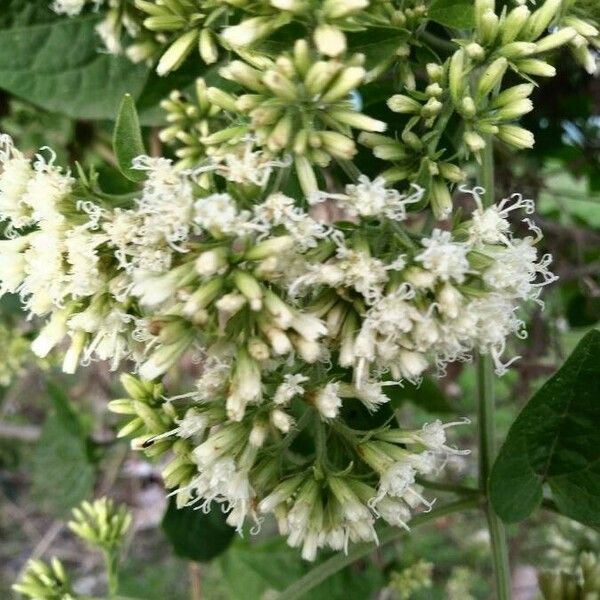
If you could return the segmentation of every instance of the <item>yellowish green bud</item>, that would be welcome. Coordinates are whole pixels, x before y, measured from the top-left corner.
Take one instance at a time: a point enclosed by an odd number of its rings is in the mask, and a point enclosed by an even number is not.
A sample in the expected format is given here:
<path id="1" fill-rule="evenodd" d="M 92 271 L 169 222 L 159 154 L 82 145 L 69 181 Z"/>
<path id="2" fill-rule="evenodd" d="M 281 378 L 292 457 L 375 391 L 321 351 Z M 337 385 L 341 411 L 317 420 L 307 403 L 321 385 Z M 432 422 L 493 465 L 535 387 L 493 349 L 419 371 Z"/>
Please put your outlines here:
<path id="1" fill-rule="evenodd" d="M 212 64 L 216 62 L 218 58 L 218 49 L 212 33 L 209 29 L 204 28 L 200 31 L 199 40 L 199 52 L 202 59 L 206 64 Z"/>
<path id="2" fill-rule="evenodd" d="M 334 102 L 347 96 L 351 91 L 355 89 L 363 82 L 366 72 L 364 68 L 360 66 L 352 66 L 344 69 L 335 79 L 321 98 L 323 102 Z"/>
<path id="3" fill-rule="evenodd" d="M 533 12 L 526 25 L 523 32 L 526 38 L 530 40 L 534 40 L 543 34 L 543 33 L 557 16 L 562 4 L 562 0 L 546 0 L 537 10 Z"/>
<path id="4" fill-rule="evenodd" d="M 501 57 L 492 62 L 482 75 L 478 83 L 477 92 L 478 97 L 483 97 L 490 93 L 496 86 L 500 84 L 508 66 L 507 58 Z"/>
<path id="5" fill-rule="evenodd" d="M 439 220 L 447 219 L 451 215 L 453 206 L 452 198 L 447 185 L 442 179 L 434 178 L 432 181 L 430 189 L 430 197 L 431 205 L 435 218 Z"/>
<path id="6" fill-rule="evenodd" d="M 535 141 L 533 134 L 529 131 L 521 127 L 514 125 L 510 125 L 500 125 L 498 128 L 498 132 L 497 137 L 508 145 L 518 149 L 528 149 L 534 147 Z"/>
<path id="7" fill-rule="evenodd" d="M 541 77 L 554 77 L 556 74 L 556 68 L 542 60 L 529 58 L 517 61 L 515 66 L 519 72 L 524 74 Z"/>
<path id="8" fill-rule="evenodd" d="M 400 94 L 396 94 L 388 99 L 387 104 L 388 106 L 393 112 L 405 114 L 417 114 L 421 112 L 422 108 L 421 104 L 417 101 L 408 96 Z"/>
<path id="9" fill-rule="evenodd" d="M 501 43 L 504 45 L 512 42 L 518 37 L 526 23 L 531 13 L 527 6 L 521 5 L 510 11 L 501 25 Z"/>
<path id="10" fill-rule="evenodd" d="M 537 52 L 540 53 L 547 52 L 555 49 L 571 41 L 577 33 L 573 27 L 566 27 L 537 41 Z"/>
<path id="11" fill-rule="evenodd" d="M 499 51 L 500 54 L 510 60 L 523 58 L 535 53 L 537 50 L 537 46 L 535 43 L 527 42 L 520 42 L 518 41 L 509 43 L 501 47 Z"/>
<path id="12" fill-rule="evenodd" d="M 157 66 L 156 71 L 158 75 L 163 76 L 180 67 L 196 44 L 198 39 L 198 34 L 197 30 L 191 30 L 179 37 L 166 51 L 161 58 Z"/>
<path id="13" fill-rule="evenodd" d="M 346 51 L 346 38 L 343 32 L 337 27 L 327 24 L 320 24 L 314 31 L 313 37 L 315 45 L 321 54 L 332 57 L 336 57 L 342 54 Z"/>

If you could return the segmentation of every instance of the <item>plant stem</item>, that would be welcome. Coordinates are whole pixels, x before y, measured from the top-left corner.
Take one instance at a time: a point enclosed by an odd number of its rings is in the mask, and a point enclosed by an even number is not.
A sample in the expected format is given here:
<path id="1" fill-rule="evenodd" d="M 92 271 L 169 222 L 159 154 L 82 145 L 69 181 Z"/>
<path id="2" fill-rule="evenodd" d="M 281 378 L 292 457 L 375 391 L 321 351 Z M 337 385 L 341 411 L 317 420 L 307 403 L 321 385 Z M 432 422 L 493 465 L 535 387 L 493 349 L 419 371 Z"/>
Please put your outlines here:
<path id="1" fill-rule="evenodd" d="M 119 559 L 117 551 L 106 550 L 103 552 L 105 561 L 108 579 L 108 598 L 112 599 L 116 599 L 119 585 L 118 582 L 118 565 Z"/>
<path id="2" fill-rule="evenodd" d="M 295 600 L 303 596 L 331 576 L 349 565 L 373 552 L 378 546 L 374 543 L 361 543 L 354 546 L 345 554 L 339 553 L 317 566 L 276 596 L 276 600 Z M 412 528 L 448 515 L 477 507 L 480 500 L 476 498 L 460 499 L 430 512 L 416 515 L 411 522 Z M 407 532 L 396 527 L 388 527 L 379 536 L 379 544 L 382 546 L 400 539 Z"/>
<path id="3" fill-rule="evenodd" d="M 511 583 L 508 550 L 506 534 L 503 523 L 495 513 L 490 503 L 488 495 L 488 481 L 495 454 L 494 440 L 495 422 L 494 414 L 495 402 L 493 366 L 489 355 L 480 355 L 477 360 L 478 402 L 479 450 L 479 482 L 480 492 L 485 498 L 485 510 L 490 538 L 496 587 L 497 600 L 511 600 Z M 490 206 L 494 201 L 494 167 L 493 144 L 492 138 L 488 137 L 483 155 L 480 171 L 480 183 L 485 189 L 483 200 L 484 204 Z"/>

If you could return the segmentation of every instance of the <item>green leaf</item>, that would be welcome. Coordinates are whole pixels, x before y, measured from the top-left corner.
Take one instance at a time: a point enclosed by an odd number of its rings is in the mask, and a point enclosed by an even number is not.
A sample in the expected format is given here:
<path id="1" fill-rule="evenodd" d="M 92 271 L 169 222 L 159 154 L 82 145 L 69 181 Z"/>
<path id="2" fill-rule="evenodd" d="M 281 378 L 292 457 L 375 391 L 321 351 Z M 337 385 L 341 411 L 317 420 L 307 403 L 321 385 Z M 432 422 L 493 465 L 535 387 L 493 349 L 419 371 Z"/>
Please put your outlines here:
<path id="1" fill-rule="evenodd" d="M 389 397 L 394 408 L 398 407 L 405 402 L 409 401 L 426 411 L 432 413 L 448 413 L 456 411 L 449 402 L 446 396 L 437 384 L 430 377 L 425 377 L 418 386 L 409 382 L 403 382 L 401 386 L 385 386 L 384 391 Z"/>
<path id="2" fill-rule="evenodd" d="M 130 94 L 126 94 L 121 103 L 117 117 L 113 135 L 113 148 L 119 168 L 125 177 L 132 181 L 138 182 L 145 180 L 146 176 L 144 171 L 133 169 L 132 166 L 133 159 L 138 156 L 146 154 L 139 120 L 134 101 Z"/>
<path id="3" fill-rule="evenodd" d="M 67 18 L 48 15 L 46 0 L 37 0 L 28 11 L 26 5 L 30 3 L 23 0 L 11 4 L 14 8 L 14 19 L 2 18 L 0 33 L 0 87 L 44 109 L 78 119 L 114 119 L 120 101 L 125 93 L 129 93 L 135 98 L 141 93 L 150 69 L 142 65 L 134 65 L 124 57 L 110 55 L 99 50 L 101 42 L 95 31 L 100 15 L 90 15 Z"/>
<path id="4" fill-rule="evenodd" d="M 223 552 L 230 544 L 235 534 L 235 529 L 225 523 L 226 517 L 216 504 L 208 514 L 190 507 L 177 508 L 174 498 L 171 498 L 162 522 L 162 528 L 177 555 L 194 561 L 203 562 L 211 560 Z"/>
<path id="5" fill-rule="evenodd" d="M 274 591 L 281 591 L 313 569 L 314 565 L 303 560 L 298 549 L 290 548 L 281 537 L 256 546 L 244 540 L 237 540 L 228 551 L 220 557 L 219 562 L 231 600 L 245 600 L 249 598 L 262 598 Z M 382 574 L 376 569 L 366 565 L 359 569 L 341 569 L 306 593 L 299 596 L 306 600 L 331 600 L 331 598 L 368 598 L 384 584 Z M 352 596 L 347 594 L 351 588 Z"/>
<path id="6" fill-rule="evenodd" d="M 41 436 L 34 451 L 32 459 L 32 494 L 40 500 L 42 508 L 58 515 L 65 515 L 70 509 L 89 497 L 92 492 L 95 474 L 95 469 L 90 456 L 87 431 L 64 393 L 57 387 L 50 384 L 48 389 L 53 405 L 52 409 L 43 426 Z"/>
<path id="7" fill-rule="evenodd" d="M 370 27 L 367 31 L 348 34 L 349 41 L 348 42 L 350 51 L 365 54 L 365 65 L 367 69 L 373 68 L 382 62 L 388 61 L 394 57 L 398 49 L 409 36 L 409 31 L 395 27 Z"/>
<path id="8" fill-rule="evenodd" d="M 541 387 L 516 419 L 494 465 L 490 481 L 490 493 L 492 505 L 500 517 L 507 522 L 517 522 L 527 517 L 542 501 L 544 484 L 548 484 L 556 504 L 564 515 L 591 525 L 600 525 L 600 331 L 593 330 L 584 337 L 558 372 Z"/>
<path id="9" fill-rule="evenodd" d="M 434 0 L 431 5 L 428 11 L 428 17 L 433 20 L 445 26 L 460 29 L 468 29 L 474 26 L 474 4 L 472 0 Z"/>

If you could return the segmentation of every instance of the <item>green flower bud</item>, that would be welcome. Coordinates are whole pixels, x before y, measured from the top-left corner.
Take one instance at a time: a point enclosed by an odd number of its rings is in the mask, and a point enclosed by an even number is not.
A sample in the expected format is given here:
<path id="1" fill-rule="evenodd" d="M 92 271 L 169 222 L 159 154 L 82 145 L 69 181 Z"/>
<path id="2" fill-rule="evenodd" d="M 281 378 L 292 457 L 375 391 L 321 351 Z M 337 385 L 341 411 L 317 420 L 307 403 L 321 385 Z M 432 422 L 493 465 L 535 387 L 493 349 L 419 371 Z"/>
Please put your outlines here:
<path id="1" fill-rule="evenodd" d="M 443 90 L 439 83 L 431 83 L 426 87 L 425 92 L 427 96 L 432 97 L 438 98 L 443 94 Z"/>
<path id="2" fill-rule="evenodd" d="M 166 51 L 161 58 L 157 66 L 156 71 L 159 76 L 163 76 L 180 67 L 191 51 L 197 42 L 198 38 L 198 34 L 197 30 L 191 30 L 179 37 Z"/>
<path id="3" fill-rule="evenodd" d="M 422 108 L 421 114 L 424 118 L 428 118 L 437 116 L 441 111 L 444 105 L 440 101 L 435 98 L 430 98 Z"/>
<path id="4" fill-rule="evenodd" d="M 452 213 L 453 204 L 452 197 L 444 180 L 435 177 L 432 181 L 430 189 L 430 199 L 431 205 L 435 218 L 439 220 L 447 219 Z"/>
<path id="5" fill-rule="evenodd" d="M 501 43 L 505 45 L 514 41 L 518 37 L 530 16 L 530 11 L 525 5 L 521 5 L 510 11 L 501 25 Z"/>
<path id="6" fill-rule="evenodd" d="M 499 31 L 499 18 L 493 10 L 486 10 L 481 17 L 480 23 L 477 29 L 481 42 L 484 46 L 491 44 L 495 41 Z"/>
<path id="7" fill-rule="evenodd" d="M 458 183 L 464 180 L 466 176 L 464 172 L 457 166 L 453 164 L 449 163 L 438 163 L 438 168 L 441 176 L 447 180 L 453 183 Z"/>
<path id="8" fill-rule="evenodd" d="M 218 59 L 218 49 L 211 31 L 205 28 L 200 31 L 199 38 L 199 53 L 203 61 L 207 64 L 214 64 Z"/>
<path id="9" fill-rule="evenodd" d="M 522 99 L 528 98 L 534 89 L 534 84 L 520 84 L 507 89 L 500 93 L 497 97 L 493 99 L 490 105 L 493 108 L 499 108 Z"/>
<path id="10" fill-rule="evenodd" d="M 523 74 L 541 77 L 554 77 L 556 74 L 556 69 L 551 65 L 544 61 L 537 59 L 529 58 L 515 62 L 515 66 L 518 71 Z"/>
<path id="11" fill-rule="evenodd" d="M 499 120 L 505 121 L 514 120 L 532 111 L 533 109 L 533 102 L 528 98 L 523 98 L 507 104 L 497 111 L 496 115 Z"/>
<path id="12" fill-rule="evenodd" d="M 419 114 L 422 108 L 420 103 L 408 96 L 400 94 L 396 94 L 388 99 L 387 104 L 388 106 L 393 112 L 405 114 Z"/>
<path id="13" fill-rule="evenodd" d="M 218 88 L 211 87 L 206 90 L 207 99 L 212 103 L 227 111 L 234 113 L 237 113 L 236 99 L 231 95 Z"/>
<path id="14" fill-rule="evenodd" d="M 537 52 L 540 53 L 547 52 L 563 45 L 567 43 L 573 39 L 577 33 L 573 27 L 566 27 L 537 41 Z"/>
<path id="15" fill-rule="evenodd" d="M 296 172 L 303 192 L 307 196 L 309 196 L 319 190 L 315 174 L 307 158 L 303 156 L 296 156 L 294 160 Z"/>
<path id="16" fill-rule="evenodd" d="M 323 95 L 321 99 L 324 102 L 334 102 L 343 98 L 348 95 L 350 91 L 354 90 L 364 79 L 366 72 L 364 68 L 359 66 L 352 66 L 344 69 L 336 78 Z"/>
<path id="17" fill-rule="evenodd" d="M 474 153 L 478 153 L 486 147 L 486 143 L 482 136 L 477 133 L 473 131 L 466 131 L 463 136 L 464 141 L 470 151 Z"/>
<path id="18" fill-rule="evenodd" d="M 349 110 L 332 110 L 327 114 L 334 120 L 357 129 L 374 132 L 382 132 L 386 130 L 387 124 L 383 121 L 377 120 L 361 113 Z"/>
<path id="19" fill-rule="evenodd" d="M 441 83 L 444 77 L 444 70 L 443 66 L 436 63 L 427 63 L 426 68 L 427 73 L 429 80 L 433 83 Z"/>
<path id="20" fill-rule="evenodd" d="M 465 46 L 465 51 L 468 57 L 473 60 L 477 62 L 482 61 L 485 57 L 485 51 L 483 47 L 478 43 L 472 42 Z"/>
<path id="21" fill-rule="evenodd" d="M 517 41 L 509 43 L 501 47 L 498 53 L 510 60 L 523 58 L 537 52 L 538 48 L 535 43 Z"/>
<path id="22" fill-rule="evenodd" d="M 497 59 L 485 70 L 478 83 L 477 92 L 478 97 L 481 98 L 490 93 L 502 80 L 508 66 L 508 62 L 506 58 L 502 57 Z"/>
<path id="23" fill-rule="evenodd" d="M 398 166 L 385 170 L 381 175 L 388 184 L 391 184 L 408 179 L 412 174 L 411 168 L 400 166 Z"/>
<path id="24" fill-rule="evenodd" d="M 356 147 L 354 141 L 348 137 L 340 133 L 332 131 L 322 131 L 320 135 L 323 145 L 323 149 L 333 156 L 338 158 L 350 160 L 356 153 Z"/>
<path id="25" fill-rule="evenodd" d="M 545 0 L 544 4 L 534 12 L 529 19 L 523 31 L 525 37 L 530 40 L 534 40 L 540 36 L 548 27 L 558 14 L 562 4 L 562 0 Z"/>
<path id="26" fill-rule="evenodd" d="M 521 127 L 514 125 L 500 125 L 498 128 L 498 132 L 497 137 L 508 145 L 518 149 L 528 149 L 533 147 L 535 143 L 534 135 L 529 131 Z"/>
<path id="27" fill-rule="evenodd" d="M 450 60 L 449 73 L 448 71 L 450 93 L 455 106 L 459 106 L 462 98 L 465 82 L 464 74 L 465 68 L 465 52 L 461 49 L 454 53 L 454 54 Z"/>
<path id="28" fill-rule="evenodd" d="M 465 96 L 462 100 L 460 106 L 460 110 L 463 115 L 467 118 L 471 118 L 475 116 L 477 112 L 476 106 L 474 100 L 469 96 Z"/>

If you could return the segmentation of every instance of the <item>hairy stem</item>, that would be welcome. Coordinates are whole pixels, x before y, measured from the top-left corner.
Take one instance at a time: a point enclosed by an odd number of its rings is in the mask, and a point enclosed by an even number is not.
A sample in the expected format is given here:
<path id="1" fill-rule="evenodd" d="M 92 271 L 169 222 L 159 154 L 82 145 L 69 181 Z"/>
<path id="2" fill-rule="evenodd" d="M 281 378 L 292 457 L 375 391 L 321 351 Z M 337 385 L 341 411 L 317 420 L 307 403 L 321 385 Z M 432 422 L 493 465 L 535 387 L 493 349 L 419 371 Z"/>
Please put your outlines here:
<path id="1" fill-rule="evenodd" d="M 118 565 L 119 561 L 118 552 L 114 550 L 104 550 L 104 556 L 108 579 L 108 598 L 112 599 L 116 599 L 119 585 L 118 580 Z"/>
<path id="2" fill-rule="evenodd" d="M 494 416 L 495 402 L 493 365 L 489 356 L 479 355 L 477 362 L 479 449 L 479 485 L 481 494 L 485 497 L 485 510 L 490 537 L 497 596 L 498 600 L 507 600 L 511 599 L 510 572 L 507 540 L 504 525 L 495 513 L 490 503 L 488 495 L 488 484 L 490 472 L 495 457 L 494 436 L 495 421 Z M 483 153 L 480 171 L 480 183 L 485 189 L 484 203 L 489 206 L 494 202 L 494 169 L 493 142 L 490 136 L 486 141 L 486 147 Z"/>

